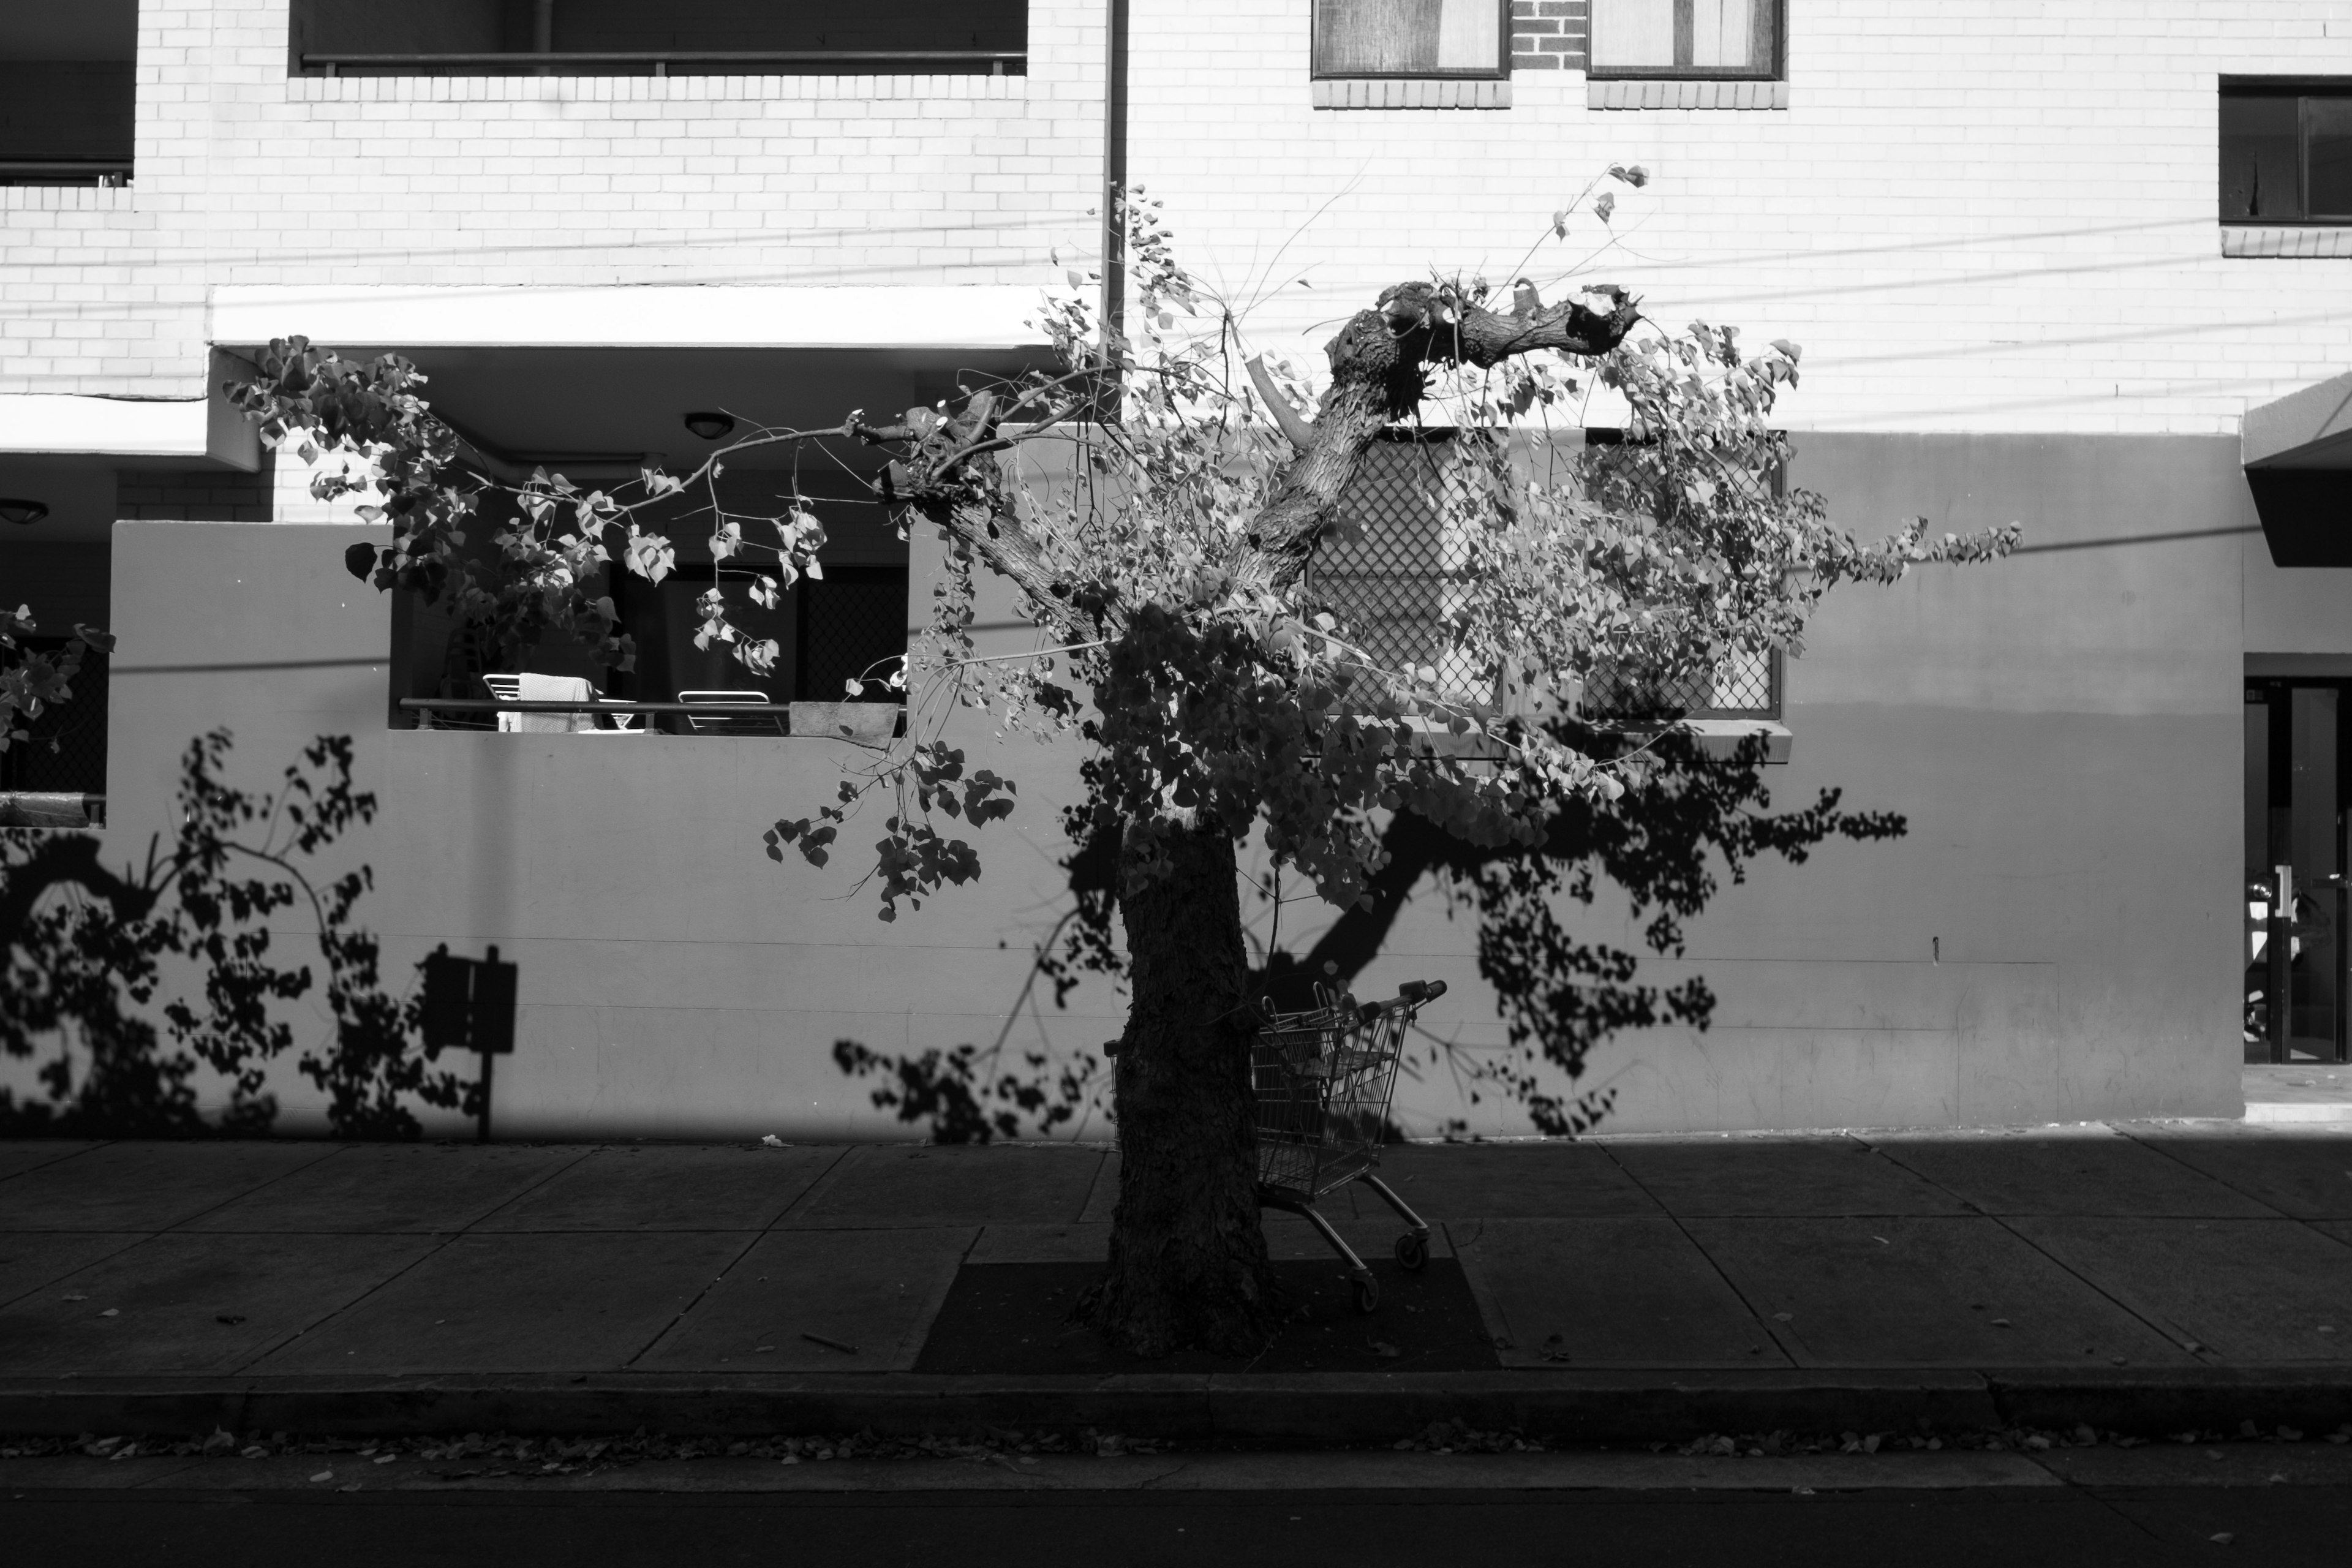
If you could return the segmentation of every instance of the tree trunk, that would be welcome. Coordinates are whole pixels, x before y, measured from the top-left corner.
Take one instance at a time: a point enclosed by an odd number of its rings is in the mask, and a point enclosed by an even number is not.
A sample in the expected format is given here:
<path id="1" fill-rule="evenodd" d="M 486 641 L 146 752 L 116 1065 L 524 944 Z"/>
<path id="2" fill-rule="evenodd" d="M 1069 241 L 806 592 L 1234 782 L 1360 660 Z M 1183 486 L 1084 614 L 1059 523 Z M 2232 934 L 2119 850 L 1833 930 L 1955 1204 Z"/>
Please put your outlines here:
<path id="1" fill-rule="evenodd" d="M 1116 1060 L 1117 1115 L 1122 1155 L 1108 1274 L 1092 1297 L 1092 1318 L 1114 1341 L 1148 1356 L 1192 1346 L 1245 1355 L 1262 1350 L 1277 1321 L 1255 1195 L 1255 1152 L 1249 1064 L 1250 1018 L 1233 840 L 1214 825 L 1175 834 L 1163 844 L 1171 864 L 1166 876 L 1130 885 L 1122 900 L 1132 992 L 1129 1019 Z"/>

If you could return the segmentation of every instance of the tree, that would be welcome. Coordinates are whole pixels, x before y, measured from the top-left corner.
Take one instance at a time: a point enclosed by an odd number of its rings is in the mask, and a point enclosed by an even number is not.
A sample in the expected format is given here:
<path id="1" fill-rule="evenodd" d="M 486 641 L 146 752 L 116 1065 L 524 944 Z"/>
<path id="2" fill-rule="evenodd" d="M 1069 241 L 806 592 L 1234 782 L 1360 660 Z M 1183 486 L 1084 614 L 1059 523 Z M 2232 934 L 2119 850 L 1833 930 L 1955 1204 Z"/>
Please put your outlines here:
<path id="1" fill-rule="evenodd" d="M 270 441 L 362 455 L 362 470 L 315 482 L 325 500 L 374 485 L 393 542 L 357 563 L 379 585 L 444 595 L 518 636 L 565 625 L 622 662 L 631 654 L 593 575 L 608 563 L 658 579 L 672 552 L 643 519 L 746 447 L 836 441 L 884 447 L 892 458 L 877 488 L 906 526 L 934 526 L 948 542 L 950 577 L 910 664 L 936 687 L 1016 728 L 1072 736 L 1087 746 L 1083 797 L 1066 809 L 1072 841 L 1112 844 L 1131 1006 L 1114 1061 L 1123 1161 L 1108 1266 L 1088 1308 L 1107 1333 L 1147 1355 L 1189 1344 L 1254 1349 L 1278 1321 L 1255 1197 L 1248 1047 L 1255 1026 L 1237 893 L 1237 842 L 1258 834 L 1269 857 L 1342 910 L 1364 901 L 1389 858 L 1383 834 L 1404 815 L 1486 851 L 1538 847 L 1568 815 L 1608 810 L 1657 773 L 1656 745 L 1583 724 L 1574 699 L 1596 677 L 1665 685 L 1744 652 L 1797 648 L 1812 608 L 1840 584 L 1895 581 L 1914 565 L 2000 554 L 2014 532 L 1929 541 L 1919 520 L 1872 545 L 1831 524 L 1821 498 L 1766 482 L 1790 452 L 1769 416 L 1799 371 L 1794 344 L 1743 353 L 1734 328 L 1658 329 L 1621 288 L 1586 284 L 1549 306 L 1525 279 L 1500 310 L 1484 280 L 1441 278 L 1394 285 L 1339 329 L 1311 419 L 1262 362 L 1244 360 L 1236 314 L 1181 268 L 1153 203 L 1126 204 L 1134 339 L 1101 328 L 1080 298 L 1049 300 L 1044 319 L 1063 366 L 878 423 L 857 412 L 826 430 L 753 429 L 690 476 L 646 472 L 633 499 L 534 473 L 485 549 L 462 536 L 493 486 L 427 409 L 415 368 L 390 355 L 362 368 L 293 339 L 272 346 L 259 381 L 235 389 Z M 1367 447 L 1391 427 L 1418 424 L 1424 402 L 1443 403 L 1460 437 L 1431 461 L 1429 486 L 1469 569 L 1437 663 L 1384 661 L 1318 600 L 1304 576 Z M 862 806 L 886 810 L 873 875 L 884 920 L 981 869 L 957 823 L 982 826 L 1013 810 L 1016 786 L 934 737 L 919 732 L 810 816 L 778 821 L 767 847 L 823 864 Z M 771 596 L 814 564 L 823 529 L 804 503 L 766 520 L 729 516 L 710 487 L 714 555 L 772 555 L 754 593 Z M 970 640 L 974 573 L 1007 579 L 1042 642 L 1028 658 L 978 661 Z M 1575 409 L 1599 387 L 1628 409 L 1622 445 L 1588 449 Z M 729 640 L 755 670 L 773 655 L 731 628 L 714 593 L 698 641 Z M 1045 442 L 1065 451 L 1072 482 L 1036 482 L 1020 455 Z M 1526 882 L 1496 897 L 1541 901 L 1552 889 Z"/>

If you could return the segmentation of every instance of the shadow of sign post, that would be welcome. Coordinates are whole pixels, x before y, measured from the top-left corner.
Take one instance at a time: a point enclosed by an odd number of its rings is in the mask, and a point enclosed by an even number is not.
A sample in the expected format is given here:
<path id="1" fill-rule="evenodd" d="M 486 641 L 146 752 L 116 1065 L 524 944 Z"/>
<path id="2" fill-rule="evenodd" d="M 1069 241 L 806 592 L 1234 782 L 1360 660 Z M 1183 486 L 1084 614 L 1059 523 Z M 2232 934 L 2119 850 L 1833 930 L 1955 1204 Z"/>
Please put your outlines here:
<path id="1" fill-rule="evenodd" d="M 480 1055 L 478 1142 L 490 1142 L 493 1058 L 513 1052 L 519 972 L 516 963 L 499 962 L 497 946 L 488 946 L 484 959 L 473 960 L 449 954 L 446 942 L 425 959 L 422 1030 L 427 1049 L 469 1049 Z"/>

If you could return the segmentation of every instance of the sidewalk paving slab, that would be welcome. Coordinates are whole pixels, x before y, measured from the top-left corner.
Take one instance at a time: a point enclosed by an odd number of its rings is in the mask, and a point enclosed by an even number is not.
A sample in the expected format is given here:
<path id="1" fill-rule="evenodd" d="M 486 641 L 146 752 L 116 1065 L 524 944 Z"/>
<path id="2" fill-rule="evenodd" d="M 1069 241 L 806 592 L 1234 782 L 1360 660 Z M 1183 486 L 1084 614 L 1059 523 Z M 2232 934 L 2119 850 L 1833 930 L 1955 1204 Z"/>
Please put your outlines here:
<path id="1" fill-rule="evenodd" d="M 912 1368 L 924 1335 L 979 1233 L 971 1226 L 926 1228 L 776 1230 L 759 1237 L 679 1321 L 635 1360 L 635 1366 L 661 1371 L 740 1369 L 773 1373 L 802 1371 L 898 1372 Z M 853 1354 L 807 1340 L 810 1333 L 856 1347 Z"/>
<path id="2" fill-rule="evenodd" d="M 418 1261 L 433 1246 L 421 1237 L 201 1235 L 184 1233 L 153 1236 L 0 1310 L 0 1369 L 12 1373 L 226 1373 L 243 1368 Z"/>
<path id="3" fill-rule="evenodd" d="M 1463 1258 L 1506 1367 L 1789 1367 L 1791 1363 L 1750 1310 L 1678 1223 L 1665 1218 L 1496 1218 L 1451 1222 L 1445 1227 Z"/>
<path id="4" fill-rule="evenodd" d="M 2294 1220 L 2194 1220 L 2039 1216 L 2017 1220 L 2019 1231 L 2078 1274 L 2099 1280 L 2105 1290 L 2148 1322 L 2177 1327 L 2183 1336 L 2227 1361 L 2270 1364 L 2305 1361 L 2342 1363 L 2352 1350 L 2352 1247 Z"/>
<path id="5" fill-rule="evenodd" d="M 150 1233 L 58 1232 L 0 1233 L 0 1308 L 145 1239 Z"/>
<path id="6" fill-rule="evenodd" d="M 752 1234 L 670 1233 L 479 1234 L 457 1237 L 404 1272 L 254 1366 L 253 1371 L 370 1373 L 581 1371 L 624 1367 L 698 1299 L 754 1239 Z"/>
<path id="7" fill-rule="evenodd" d="M 474 1226 L 478 1231 L 762 1230 L 771 1226 L 847 1152 L 842 1147 L 797 1146 L 782 1149 L 740 1146 L 653 1145 L 598 1149 L 514 1198 Z"/>
<path id="8" fill-rule="evenodd" d="M 2098 1123 L 2078 1127 L 1951 1132 L 1913 1131 L 1866 1135 L 1865 1140 L 1876 1152 L 1942 1187 L 1981 1212 L 1996 1215 L 2179 1215 L 2262 1218 L 2277 1214 L 2271 1206 L 2194 1171 L 2173 1157 Z"/>
<path id="9" fill-rule="evenodd" d="M 1635 1138 L 1605 1141 L 1602 1145 L 1644 1191 L 1672 1215 L 1681 1217 L 1816 1217 L 1883 1215 L 1958 1215 L 1969 1212 L 1958 1199 L 1853 1139 L 1842 1136 L 1775 1139 L 1737 1136 L 1705 1140 Z"/>
<path id="10" fill-rule="evenodd" d="M 2286 1215 L 2304 1219 L 2352 1219 L 2352 1128 L 2327 1131 L 2224 1123 L 2130 1124 L 2129 1134 L 2195 1171 Z"/>
<path id="11" fill-rule="evenodd" d="M 1976 1367 L 2016 1363 L 2099 1364 L 2117 1356 L 2137 1364 L 2194 1364 L 2194 1358 L 1995 1220 L 1980 1217 L 1889 1217 L 1832 1219 L 1706 1219 L 1687 1221 L 1693 1237 L 1760 1314 L 1800 1367 Z"/>
<path id="12" fill-rule="evenodd" d="M 830 1172 L 822 1186 L 779 1222 L 790 1228 L 832 1227 L 856 1229 L 1076 1222 L 1087 1207 L 1105 1152 L 1087 1147 L 887 1145 L 854 1146 Z"/>
<path id="13" fill-rule="evenodd" d="M 87 1140 L 16 1140 L 0 1142 L 0 1180 L 100 1147 L 99 1142 Z"/>
<path id="14" fill-rule="evenodd" d="M 158 1231 L 187 1222 L 282 1177 L 348 1152 L 330 1142 L 224 1141 L 215 1142 L 111 1142 L 0 1179 L 0 1230 Z"/>
<path id="15" fill-rule="evenodd" d="M 220 1232 L 292 1233 L 451 1233 L 464 1229 L 591 1152 L 583 1146 L 405 1144 L 331 1145 L 332 1155 L 184 1222 L 189 1229 Z"/>
<path id="16" fill-rule="evenodd" d="M 1406 1203 L 1432 1223 L 1469 1218 L 1509 1219 L 1567 1216 L 1595 1218 L 1663 1215 L 1663 1209 L 1603 1146 L 1587 1142 L 1508 1144 L 1408 1145 L 1384 1150 L 1378 1173 Z M 1389 1213 L 1375 1195 L 1365 1193 L 1363 1213 Z"/>

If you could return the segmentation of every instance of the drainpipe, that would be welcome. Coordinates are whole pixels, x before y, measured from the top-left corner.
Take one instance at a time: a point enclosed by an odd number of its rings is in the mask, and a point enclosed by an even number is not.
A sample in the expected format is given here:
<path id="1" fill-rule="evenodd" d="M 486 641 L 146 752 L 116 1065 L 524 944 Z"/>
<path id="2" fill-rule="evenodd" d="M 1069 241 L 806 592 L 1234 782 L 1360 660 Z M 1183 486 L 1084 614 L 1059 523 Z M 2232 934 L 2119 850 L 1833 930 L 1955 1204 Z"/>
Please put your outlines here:
<path id="1" fill-rule="evenodd" d="M 534 0 L 532 51 L 542 54 L 552 52 L 552 34 L 554 0 Z"/>
<path id="2" fill-rule="evenodd" d="M 1101 318 L 1107 341 L 1124 331 L 1124 232 L 1118 212 L 1118 200 L 1128 182 L 1129 35 L 1130 0 L 1108 0 L 1103 215 Z"/>

